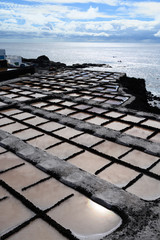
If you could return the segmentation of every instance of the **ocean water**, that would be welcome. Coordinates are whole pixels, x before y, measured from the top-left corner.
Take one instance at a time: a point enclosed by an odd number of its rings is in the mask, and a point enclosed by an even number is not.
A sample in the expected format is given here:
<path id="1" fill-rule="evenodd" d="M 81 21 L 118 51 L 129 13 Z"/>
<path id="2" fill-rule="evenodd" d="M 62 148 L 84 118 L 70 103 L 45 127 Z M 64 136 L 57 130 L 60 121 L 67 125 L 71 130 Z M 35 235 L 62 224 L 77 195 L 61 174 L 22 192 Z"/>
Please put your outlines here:
<path id="1" fill-rule="evenodd" d="M 147 90 L 152 92 L 155 95 L 160 97 L 160 44 L 124 43 L 96 43 L 62 42 L 48 42 L 44 43 L 0 43 L 0 49 L 6 49 L 6 54 L 11 55 L 19 55 L 23 57 L 30 58 L 36 58 L 41 55 L 49 56 L 50 60 L 62 62 L 68 65 L 76 63 L 100 63 L 109 64 L 113 68 L 103 68 L 104 71 L 112 71 L 123 72 L 127 73 L 127 76 L 139 78 L 144 78 L 146 81 L 146 86 Z"/>

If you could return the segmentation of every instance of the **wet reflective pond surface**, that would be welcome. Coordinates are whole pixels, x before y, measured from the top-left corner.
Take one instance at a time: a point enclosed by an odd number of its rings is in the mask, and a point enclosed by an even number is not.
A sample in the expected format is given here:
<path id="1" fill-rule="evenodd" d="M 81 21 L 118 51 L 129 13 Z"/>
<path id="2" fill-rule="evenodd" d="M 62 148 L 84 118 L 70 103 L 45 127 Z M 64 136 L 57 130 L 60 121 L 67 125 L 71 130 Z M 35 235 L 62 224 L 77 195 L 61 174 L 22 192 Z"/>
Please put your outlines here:
<path id="1" fill-rule="evenodd" d="M 78 237 L 78 239 L 85 240 L 97 240 L 101 239 L 108 234 L 112 232 L 120 226 L 122 222 L 121 218 L 118 215 L 111 211 L 98 204 L 87 198 L 79 194 L 75 194 L 75 196 L 70 199 L 65 203 L 62 204 L 58 207 L 52 210 L 48 213 L 48 215 L 61 224 L 67 228 L 71 229 L 74 235 Z"/>

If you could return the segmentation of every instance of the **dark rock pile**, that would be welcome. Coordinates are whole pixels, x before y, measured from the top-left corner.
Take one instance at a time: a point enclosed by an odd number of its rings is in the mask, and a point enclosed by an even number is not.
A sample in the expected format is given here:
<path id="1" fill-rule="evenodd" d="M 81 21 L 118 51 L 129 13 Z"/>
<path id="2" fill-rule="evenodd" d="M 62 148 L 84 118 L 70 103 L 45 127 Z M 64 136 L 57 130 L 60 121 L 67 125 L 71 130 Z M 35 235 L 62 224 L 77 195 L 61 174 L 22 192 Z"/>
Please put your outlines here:
<path id="1" fill-rule="evenodd" d="M 124 75 L 120 80 L 121 83 L 125 92 L 130 94 L 136 98 L 130 103 L 129 107 L 140 111 L 150 112 L 158 114 L 160 114 L 160 110 L 157 106 L 153 106 L 153 104 L 150 104 L 156 100 L 159 102 L 160 102 L 160 98 L 156 96 L 155 96 L 146 90 L 146 86 L 145 81 L 144 79 L 136 78 L 131 78 Z"/>

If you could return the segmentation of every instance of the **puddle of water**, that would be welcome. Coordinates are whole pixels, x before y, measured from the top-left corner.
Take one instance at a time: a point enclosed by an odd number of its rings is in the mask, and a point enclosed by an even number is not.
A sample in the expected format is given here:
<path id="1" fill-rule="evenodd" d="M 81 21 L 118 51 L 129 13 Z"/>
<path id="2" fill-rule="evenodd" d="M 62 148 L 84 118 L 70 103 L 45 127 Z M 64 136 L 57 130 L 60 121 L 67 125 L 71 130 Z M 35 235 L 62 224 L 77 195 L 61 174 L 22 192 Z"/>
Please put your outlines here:
<path id="1" fill-rule="evenodd" d="M 121 218 L 118 215 L 85 197 L 80 194 L 76 194 L 76 195 L 48 213 L 48 215 L 59 223 L 63 226 L 68 229 L 69 228 L 78 239 L 83 240 L 97 240 L 101 239 L 108 234 L 112 232 L 120 226 L 122 222 Z"/>
<path id="2" fill-rule="evenodd" d="M 38 219 L 33 222 L 29 224 L 29 225 L 22 229 L 17 233 L 14 234 L 5 240 L 30 240 L 28 239 L 36 240 L 34 239 L 43 240 L 54 240 L 52 239 L 61 240 L 68 240 L 57 231 L 48 224 L 42 220 L 40 219 Z"/>

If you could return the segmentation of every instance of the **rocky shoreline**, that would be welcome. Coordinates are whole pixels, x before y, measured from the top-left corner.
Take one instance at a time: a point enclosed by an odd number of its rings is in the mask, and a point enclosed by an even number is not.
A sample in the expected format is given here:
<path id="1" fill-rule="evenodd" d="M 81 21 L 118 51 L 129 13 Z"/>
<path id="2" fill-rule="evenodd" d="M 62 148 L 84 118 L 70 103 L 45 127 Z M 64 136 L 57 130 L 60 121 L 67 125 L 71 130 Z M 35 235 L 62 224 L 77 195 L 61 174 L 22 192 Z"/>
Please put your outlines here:
<path id="1" fill-rule="evenodd" d="M 96 67 L 100 67 L 113 68 L 109 65 L 103 64 L 87 63 L 79 64 L 78 63 L 71 65 L 67 65 L 64 63 L 51 61 L 47 56 L 43 55 L 41 56 L 40 56 L 36 59 L 30 59 L 22 58 L 23 62 L 28 64 L 34 66 L 36 70 L 36 72 L 38 72 L 42 70 L 57 71 L 55 70 L 66 69 L 75 69 L 79 68 Z"/>

